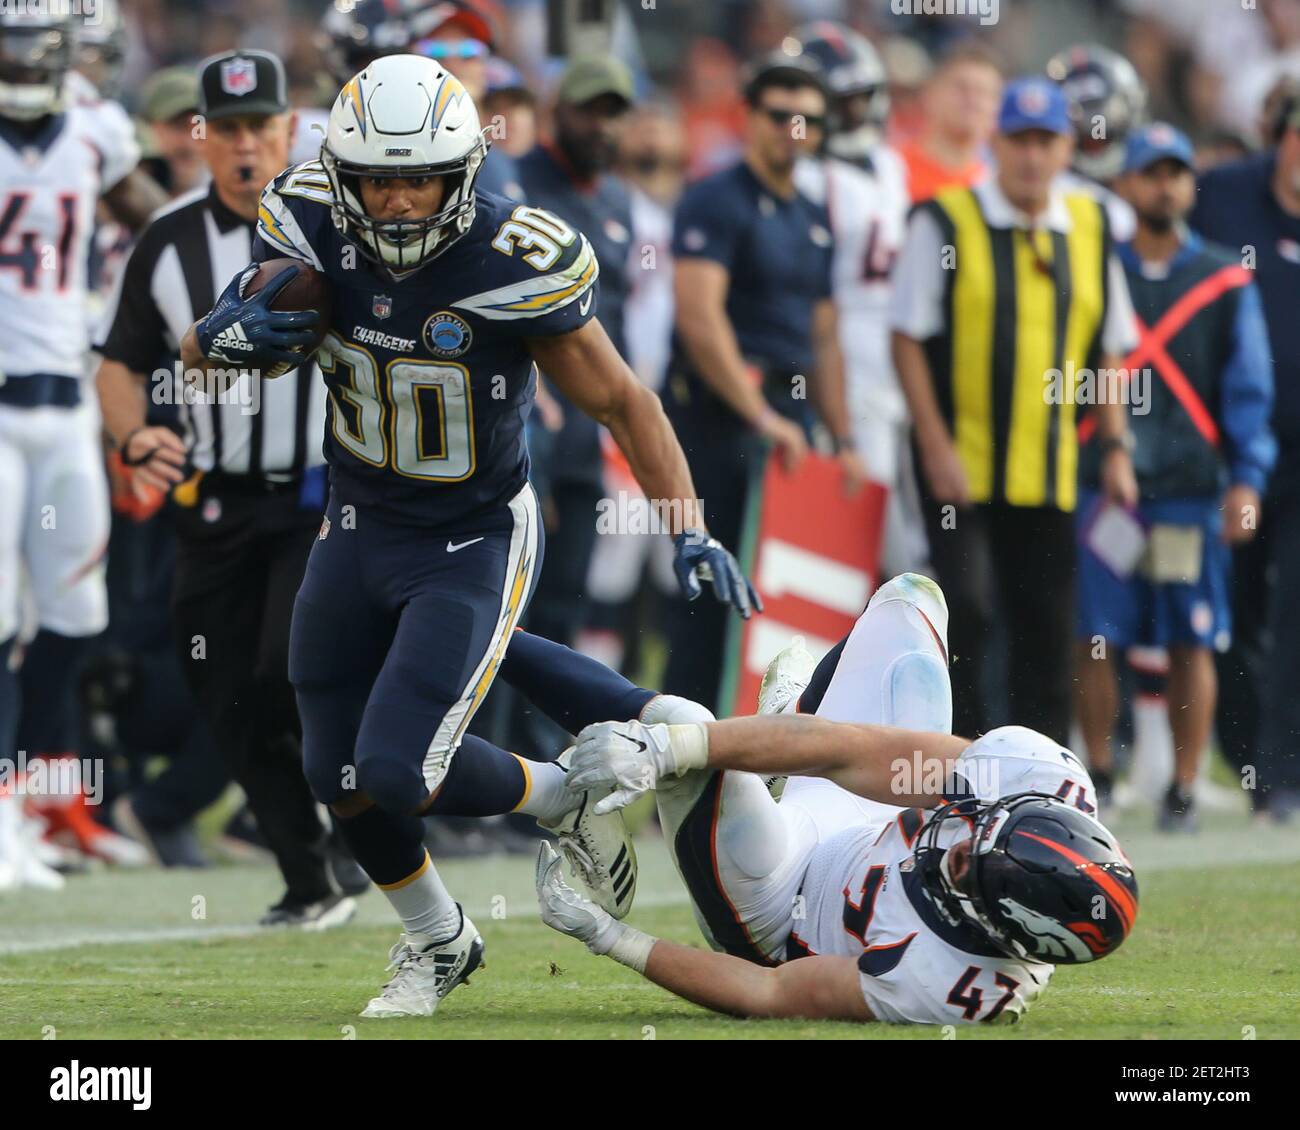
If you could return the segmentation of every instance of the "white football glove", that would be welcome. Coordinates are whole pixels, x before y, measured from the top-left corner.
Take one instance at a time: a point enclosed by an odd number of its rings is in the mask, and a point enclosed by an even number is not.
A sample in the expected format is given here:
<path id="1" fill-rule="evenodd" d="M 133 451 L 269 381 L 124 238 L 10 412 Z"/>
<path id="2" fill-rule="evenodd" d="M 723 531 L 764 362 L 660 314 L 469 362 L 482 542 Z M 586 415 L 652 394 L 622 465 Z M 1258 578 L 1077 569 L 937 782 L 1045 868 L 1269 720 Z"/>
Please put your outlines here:
<path id="1" fill-rule="evenodd" d="M 707 763 L 707 734 L 703 724 L 670 725 L 662 723 L 653 725 L 633 721 L 597 723 L 587 726 L 578 736 L 565 786 L 572 790 L 611 791 L 592 808 L 593 814 L 600 815 L 626 807 L 639 797 L 657 788 L 661 778 L 679 776 L 692 769 L 703 768 Z"/>
<path id="2" fill-rule="evenodd" d="M 625 928 L 607 912 L 567 884 L 563 876 L 560 856 L 548 841 L 541 841 L 536 870 L 536 887 L 541 917 L 545 924 L 561 933 L 584 942 L 592 953 L 607 955 Z"/>

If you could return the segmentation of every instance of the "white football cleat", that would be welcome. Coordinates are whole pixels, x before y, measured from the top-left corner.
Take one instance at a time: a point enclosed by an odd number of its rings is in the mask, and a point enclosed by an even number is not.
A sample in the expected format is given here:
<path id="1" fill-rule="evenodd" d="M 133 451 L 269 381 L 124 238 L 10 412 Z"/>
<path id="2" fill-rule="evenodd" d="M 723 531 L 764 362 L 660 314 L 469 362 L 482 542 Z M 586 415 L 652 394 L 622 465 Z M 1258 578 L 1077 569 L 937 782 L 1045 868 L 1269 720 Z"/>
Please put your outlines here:
<path id="1" fill-rule="evenodd" d="M 599 797 L 590 789 L 580 793 L 576 806 L 553 823 L 538 821 L 539 826 L 557 836 L 558 846 L 573 875 L 591 899 L 614 918 L 620 920 L 630 911 L 635 895 L 638 871 L 636 852 L 620 810 L 596 816 L 591 809 Z M 557 762 L 567 771 L 573 750 L 570 746 Z"/>
<path id="2" fill-rule="evenodd" d="M 389 968 L 395 971 L 379 996 L 372 999 L 360 1015 L 364 1018 L 392 1018 L 402 1016 L 431 1016 L 442 1000 L 459 984 L 468 982 L 469 975 L 483 964 L 484 944 L 475 926 L 461 908 L 461 928 L 455 938 L 437 943 L 427 934 L 402 934 L 389 952 Z"/>
<path id="3" fill-rule="evenodd" d="M 768 665 L 759 689 L 757 713 L 761 715 L 779 714 L 784 712 L 795 703 L 810 681 L 818 662 L 806 648 L 804 636 L 795 636 L 790 645 L 777 654 Z"/>

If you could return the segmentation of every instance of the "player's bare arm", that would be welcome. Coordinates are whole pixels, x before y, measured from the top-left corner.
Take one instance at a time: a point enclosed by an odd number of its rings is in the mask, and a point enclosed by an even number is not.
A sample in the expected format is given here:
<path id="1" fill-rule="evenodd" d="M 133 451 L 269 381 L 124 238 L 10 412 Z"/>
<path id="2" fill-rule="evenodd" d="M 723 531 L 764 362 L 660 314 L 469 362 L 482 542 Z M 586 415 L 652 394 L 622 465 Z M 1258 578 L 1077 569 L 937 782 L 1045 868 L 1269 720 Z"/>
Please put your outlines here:
<path id="1" fill-rule="evenodd" d="M 678 996 L 713 1010 L 741 1017 L 768 1018 L 835 1019 L 864 1022 L 874 1020 L 859 988 L 857 963 L 851 957 L 818 956 L 767 968 L 730 955 L 707 951 L 652 937 L 619 922 L 565 882 L 558 854 L 546 843 L 539 850 L 536 883 L 542 920 L 554 929 L 585 942 L 591 952 L 613 958 Z"/>
<path id="2" fill-rule="evenodd" d="M 774 443 L 788 468 L 792 469 L 807 452 L 807 442 L 800 427 L 778 414 L 766 401 L 758 384 L 750 380 L 735 332 L 726 313 L 726 298 L 730 283 L 730 271 L 721 264 L 705 258 L 678 258 L 674 264 L 675 324 L 694 369 L 709 387 L 756 430 Z"/>
<path id="3" fill-rule="evenodd" d="M 138 168 L 129 173 L 103 195 L 103 200 L 115 218 L 134 233 L 138 233 L 145 225 L 151 215 L 169 201 L 167 194 L 148 173 Z"/>
<path id="4" fill-rule="evenodd" d="M 721 722 L 646 726 L 639 723 L 602 723 L 587 727 L 580 735 L 568 783 L 572 788 L 606 786 L 614 790 L 597 807 L 598 812 L 625 806 L 638 796 L 655 788 L 660 779 L 702 769 L 733 769 L 767 775 L 820 776 L 859 796 L 889 804 L 903 806 L 928 806 L 937 802 L 934 794 L 899 788 L 902 780 L 922 788 L 925 781 L 950 780 L 955 761 L 971 742 L 957 736 L 884 726 L 834 722 L 809 715 L 789 714 L 730 719 Z M 897 772 L 899 761 L 910 768 L 904 777 Z"/>
<path id="5" fill-rule="evenodd" d="M 564 335 L 529 339 L 530 352 L 551 380 L 582 410 L 609 428 L 648 499 L 681 500 L 680 509 L 669 506 L 676 554 L 675 571 L 688 598 L 694 599 L 701 593 L 700 578 L 711 581 L 717 599 L 730 604 L 747 620 L 755 609 L 762 611 L 762 602 L 730 553 L 717 540 L 708 537 L 684 452 L 655 394 L 639 382 L 595 318 L 580 328 Z"/>
<path id="6" fill-rule="evenodd" d="M 530 339 L 527 347 L 549 379 L 580 408 L 610 430 L 647 497 L 682 501 L 681 511 L 673 510 L 671 534 L 680 533 L 691 524 L 703 529 L 703 515 L 692 515 L 696 494 L 686 459 L 656 394 L 638 381 L 596 318 L 565 335 Z"/>
<path id="7" fill-rule="evenodd" d="M 859 988 L 857 963 L 851 958 L 839 956 L 816 956 L 772 967 L 763 967 L 734 956 L 712 952 L 660 939 L 652 945 L 644 976 L 678 996 L 718 1012 L 750 1018 L 777 1018 L 866 1022 L 874 1019 Z"/>

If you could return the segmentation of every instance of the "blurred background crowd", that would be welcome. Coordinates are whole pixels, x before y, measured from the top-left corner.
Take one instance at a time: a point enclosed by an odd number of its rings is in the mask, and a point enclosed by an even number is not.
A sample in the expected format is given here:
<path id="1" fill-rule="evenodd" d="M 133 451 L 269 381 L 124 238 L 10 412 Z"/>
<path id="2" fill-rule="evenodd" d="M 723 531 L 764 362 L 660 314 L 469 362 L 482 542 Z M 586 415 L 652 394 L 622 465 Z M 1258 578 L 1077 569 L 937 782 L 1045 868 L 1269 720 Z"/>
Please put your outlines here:
<path id="1" fill-rule="evenodd" d="M 689 183 L 733 166 L 754 146 L 752 63 L 791 49 L 793 30 L 825 21 L 862 36 L 878 74 L 852 91 L 872 140 L 898 154 L 907 190 L 900 215 L 946 186 L 974 184 L 991 175 L 993 137 L 1009 130 L 1002 84 L 1017 75 L 1043 75 L 1054 56 L 1059 80 L 1077 63 L 1086 80 L 1071 95 L 1105 104 L 1117 128 L 1097 147 L 1076 113 L 1075 175 L 1099 183 L 1119 174 L 1128 133 L 1155 119 L 1184 131 L 1193 149 L 1161 148 L 1152 156 L 1205 173 L 1264 154 L 1299 165 L 1290 126 L 1300 82 L 1300 1 L 1002 0 L 993 23 L 973 14 L 918 14 L 896 0 L 632 0 L 613 4 L 609 52 L 575 78 L 569 56 L 551 53 L 546 0 L 475 0 L 459 3 L 293 0 L 123 0 L 83 36 L 78 66 L 103 97 L 119 101 L 134 118 L 146 168 L 173 198 L 204 184 L 209 175 L 193 124 L 198 105 L 197 62 L 217 53 L 256 46 L 282 58 L 299 124 L 292 160 L 310 159 L 340 84 L 379 43 L 366 37 L 437 8 L 439 18 L 386 50 L 434 42 L 440 59 L 476 95 L 484 124 L 499 123 L 493 144 L 521 164 L 498 169 L 499 188 L 536 200 L 526 181 L 530 152 L 568 129 L 565 158 L 593 160 L 573 182 L 608 178 L 623 187 L 631 210 L 631 232 L 611 236 L 636 258 L 671 264 L 676 204 Z M 86 660 L 79 684 L 82 754 L 113 766 L 106 803 L 86 818 L 113 830 L 111 842 L 71 821 L 64 843 L 111 862 L 204 866 L 217 854 L 265 851 L 255 820 L 237 804 L 220 754 L 188 699 L 167 626 L 171 552 L 166 511 L 142 511 L 117 467 L 108 573 L 111 627 Z M 670 606 L 677 602 L 664 538 L 561 538 L 563 523 L 589 524 L 592 504 L 631 484 L 609 451 L 595 482 L 570 482 L 564 407 L 543 394 L 529 441 L 554 543 L 529 627 L 587 651 L 648 686 L 673 681 Z M 1145 725 L 1165 747 L 1146 789 L 1117 787 L 1116 800 L 1160 800 L 1173 827 L 1187 813 L 1192 779 L 1206 776 L 1197 752 L 1171 807 L 1172 738 L 1151 715 L 1164 712 L 1161 659 L 1142 665 L 1119 673 L 1126 701 L 1117 764 L 1126 765 Z M 674 320 L 672 270 L 628 270 L 621 349 L 643 382 L 660 389 L 672 372 Z M 1218 718 L 1220 743 L 1238 767 L 1254 764 L 1271 625 L 1267 608 L 1252 608 L 1238 626 L 1255 652 L 1222 674 L 1234 714 Z M 529 849 L 530 828 L 497 821 L 442 821 L 430 829 L 430 849 L 445 856 Z M 479 722 L 508 745 L 564 739 L 496 691 Z M 612 96 L 617 125 L 584 137 L 568 108 Z M 886 542 L 884 572 L 930 564 L 919 524 L 911 550 Z M 1276 777 L 1272 805 L 1251 797 L 1261 818 L 1286 818 L 1293 757 Z M 1281 591 L 1300 579 L 1290 558 L 1249 566 Z M 100 247 L 109 272 L 131 246 L 120 232 L 118 245 Z M 1108 758 L 1094 753 L 1108 800 L 1116 777 Z M 715 698 L 681 675 L 665 689 Z M 887 293 L 893 256 L 885 255 L 874 280 Z M 1064 671 L 1072 661 L 1068 646 L 1056 660 Z M 1087 45 L 1073 62 L 1066 48 Z"/>

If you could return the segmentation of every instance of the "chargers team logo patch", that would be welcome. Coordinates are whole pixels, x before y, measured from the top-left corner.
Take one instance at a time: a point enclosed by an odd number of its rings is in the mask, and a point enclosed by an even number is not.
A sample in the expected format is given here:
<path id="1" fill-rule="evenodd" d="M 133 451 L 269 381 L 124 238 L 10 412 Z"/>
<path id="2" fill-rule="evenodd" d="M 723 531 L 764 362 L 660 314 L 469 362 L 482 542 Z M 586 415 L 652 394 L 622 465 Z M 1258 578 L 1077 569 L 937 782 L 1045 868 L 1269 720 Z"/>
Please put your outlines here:
<path id="1" fill-rule="evenodd" d="M 251 59 L 238 57 L 221 63 L 220 72 L 221 90 L 233 96 L 242 96 L 256 89 L 257 79 L 255 62 Z"/>
<path id="2" fill-rule="evenodd" d="M 373 296 L 372 305 L 372 312 L 373 316 L 379 319 L 386 319 L 391 315 L 393 301 L 391 296 L 377 294 Z"/>
<path id="3" fill-rule="evenodd" d="M 459 357 L 468 351 L 472 343 L 472 329 L 464 319 L 449 311 L 440 311 L 430 316 L 426 321 L 423 328 L 423 337 L 425 345 L 435 356 L 444 359 Z"/>

